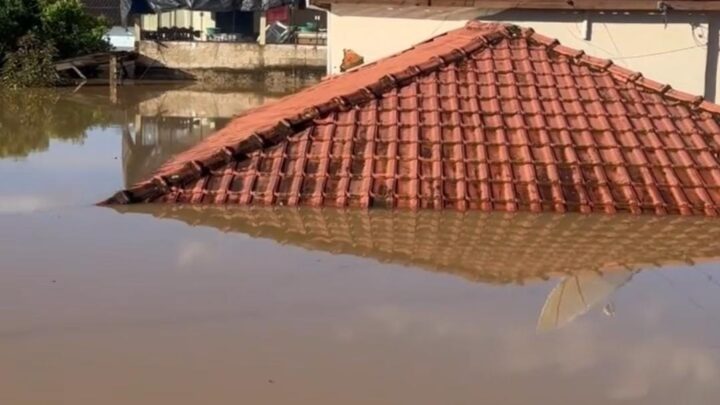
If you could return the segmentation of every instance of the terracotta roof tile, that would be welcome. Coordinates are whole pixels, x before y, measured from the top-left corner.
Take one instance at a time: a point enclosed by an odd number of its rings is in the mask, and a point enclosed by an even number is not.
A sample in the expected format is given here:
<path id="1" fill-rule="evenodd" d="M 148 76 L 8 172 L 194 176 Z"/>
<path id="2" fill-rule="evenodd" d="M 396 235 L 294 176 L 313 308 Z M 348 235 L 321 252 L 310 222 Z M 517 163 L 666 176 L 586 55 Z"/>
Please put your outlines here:
<path id="1" fill-rule="evenodd" d="M 113 196 L 108 203 L 154 202 L 427 208 L 552 211 L 666 213 L 716 215 L 720 204 L 720 131 L 717 106 L 602 60 L 563 46 L 555 40 L 519 27 L 472 22 L 464 28 L 433 38 L 406 51 L 323 82 L 294 95 L 239 116 L 220 132 L 166 164 L 153 179 Z"/>

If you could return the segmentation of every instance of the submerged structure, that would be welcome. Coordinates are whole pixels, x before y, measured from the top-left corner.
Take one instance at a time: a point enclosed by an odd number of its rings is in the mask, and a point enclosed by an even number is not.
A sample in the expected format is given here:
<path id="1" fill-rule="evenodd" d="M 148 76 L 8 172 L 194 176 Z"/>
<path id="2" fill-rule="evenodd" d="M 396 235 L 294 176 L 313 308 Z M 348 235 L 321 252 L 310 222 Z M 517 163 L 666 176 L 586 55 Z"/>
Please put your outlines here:
<path id="1" fill-rule="evenodd" d="M 109 205 L 148 202 L 204 204 L 424 208 L 495 211 L 614 212 L 717 215 L 720 204 L 720 106 L 648 79 L 613 63 L 561 45 L 555 40 L 516 26 L 470 22 L 466 27 L 440 35 L 399 54 L 353 70 L 271 104 L 244 113 L 219 132 L 165 164 L 154 177 L 108 199 Z"/>

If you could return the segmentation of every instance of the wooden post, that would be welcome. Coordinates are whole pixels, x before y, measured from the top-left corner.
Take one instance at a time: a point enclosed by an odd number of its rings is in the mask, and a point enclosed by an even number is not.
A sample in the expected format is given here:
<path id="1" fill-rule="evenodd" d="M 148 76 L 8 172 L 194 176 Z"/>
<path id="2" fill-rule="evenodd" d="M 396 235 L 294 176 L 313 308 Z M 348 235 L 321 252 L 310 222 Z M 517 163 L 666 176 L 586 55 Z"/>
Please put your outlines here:
<path id="1" fill-rule="evenodd" d="M 109 77 L 110 97 L 111 103 L 116 104 L 118 100 L 117 98 L 117 94 L 118 64 L 117 55 L 111 55 L 109 62 Z"/>
<path id="2" fill-rule="evenodd" d="M 267 20 L 266 13 L 265 11 L 261 11 L 259 25 L 259 30 L 258 43 L 263 47 L 266 43 L 266 36 Z"/>

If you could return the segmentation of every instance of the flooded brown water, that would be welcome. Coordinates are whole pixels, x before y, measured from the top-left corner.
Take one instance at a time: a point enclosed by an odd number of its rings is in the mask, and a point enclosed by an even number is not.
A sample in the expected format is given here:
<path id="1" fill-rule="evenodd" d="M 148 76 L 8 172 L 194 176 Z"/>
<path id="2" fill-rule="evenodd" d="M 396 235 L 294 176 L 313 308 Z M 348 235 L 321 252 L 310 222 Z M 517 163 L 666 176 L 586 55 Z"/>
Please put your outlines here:
<path id="1" fill-rule="evenodd" d="M 458 213 L 168 207 L 102 208 L 93 204 L 150 173 L 168 157 L 196 143 L 229 121 L 231 115 L 279 96 L 254 93 L 151 86 L 121 89 L 119 104 L 110 104 L 105 89 L 83 89 L 76 93 L 34 92 L 0 97 L 0 404 L 471 404 L 717 404 L 720 397 L 720 222 L 699 218 L 660 218 L 620 216 L 462 214 Z"/>

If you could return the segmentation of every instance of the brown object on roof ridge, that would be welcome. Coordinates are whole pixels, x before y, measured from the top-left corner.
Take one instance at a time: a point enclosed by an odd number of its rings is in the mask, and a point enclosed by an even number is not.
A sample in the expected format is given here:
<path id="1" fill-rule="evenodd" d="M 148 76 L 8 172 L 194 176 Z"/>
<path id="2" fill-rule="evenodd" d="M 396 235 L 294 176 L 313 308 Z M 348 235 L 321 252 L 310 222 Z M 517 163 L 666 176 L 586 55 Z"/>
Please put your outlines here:
<path id="1" fill-rule="evenodd" d="M 704 118 L 706 126 L 711 127 L 710 134 L 699 134 L 697 127 L 690 130 L 690 134 L 710 136 L 712 139 L 708 145 L 705 138 L 700 146 L 693 140 L 694 152 L 709 152 L 702 156 L 701 169 L 711 172 L 703 178 L 697 168 L 691 167 L 696 171 L 689 175 L 689 180 L 679 178 L 673 173 L 664 173 L 668 180 L 662 184 L 651 184 L 655 181 L 647 156 L 619 157 L 617 162 L 607 162 L 599 156 L 600 146 L 594 145 L 595 155 L 591 154 L 589 163 L 578 160 L 577 152 L 564 152 L 572 155 L 562 157 L 560 162 L 542 162 L 555 168 L 556 173 L 558 165 L 571 165 L 572 176 L 571 181 L 579 194 L 572 203 L 580 206 L 580 211 L 589 212 L 596 206 L 607 212 L 614 212 L 619 209 L 636 213 L 651 210 L 658 214 L 667 213 L 667 195 L 672 195 L 673 205 L 670 210 L 685 214 L 701 211 L 708 215 L 716 215 L 720 197 L 720 172 L 718 168 L 717 155 L 720 148 L 720 128 L 715 120 L 720 110 L 720 106 L 704 101 L 700 98 L 672 89 L 668 86 L 643 78 L 641 74 L 615 65 L 609 60 L 591 57 L 580 51 L 560 45 L 559 41 L 513 25 L 489 24 L 472 21 L 464 28 L 446 33 L 421 43 L 406 51 L 361 67 L 273 103 L 247 112 L 237 117 L 230 125 L 190 150 L 179 155 L 163 166 L 152 179 L 117 194 L 104 202 L 110 204 L 157 201 L 164 195 L 184 188 L 200 179 L 208 177 L 212 171 L 243 160 L 258 152 L 269 150 L 315 126 L 325 118 L 346 113 L 372 102 L 380 102 L 391 93 L 425 78 L 462 63 L 504 41 L 521 39 L 527 41 L 526 53 L 530 51 L 529 45 L 536 45 L 545 50 L 548 61 L 556 62 L 557 55 L 564 57 L 568 66 L 585 67 L 590 71 L 606 73 L 611 77 L 615 86 L 622 86 L 610 90 L 653 93 L 678 104 L 674 106 L 662 106 L 668 115 L 668 108 L 683 104 L 691 113 L 705 113 L 711 116 Z M 595 182 L 600 194 L 593 199 L 578 187 L 587 187 L 582 170 L 582 164 L 594 167 L 617 166 L 623 180 L 617 181 L 615 185 L 624 190 L 611 194 L 608 180 L 601 173 Z M 673 172 L 677 163 L 666 157 L 666 145 L 656 137 L 649 140 L 651 145 L 642 145 L 638 139 L 631 141 L 631 145 L 611 141 L 619 153 L 629 147 L 652 148 L 663 153 L 659 158 L 658 169 Z M 546 179 L 553 185 L 552 201 L 554 210 L 564 212 L 568 204 L 557 184 L 562 180 L 557 173 Z M 566 127 L 559 129 L 568 132 L 560 143 L 561 148 L 576 147 L 572 131 L 562 115 Z M 538 195 L 540 185 L 536 183 L 534 196 L 530 196 L 530 210 L 540 211 L 543 200 L 549 200 Z M 494 204 L 488 190 L 484 190 L 485 196 L 480 199 L 480 209 L 490 210 Z M 511 198 L 505 201 L 505 210 L 517 210 L 518 202 L 516 192 L 511 190 Z M 520 160 L 506 160 L 511 166 L 532 164 L 532 154 L 527 154 Z M 535 89 L 535 102 L 542 107 L 535 114 L 543 113 L 542 108 L 552 108 L 557 115 L 557 105 L 544 106 L 543 101 Z M 694 202 L 684 196 L 684 188 L 700 188 Z M 558 97 L 557 102 L 580 103 L 583 99 L 577 92 L 581 87 L 575 82 L 575 100 L 568 101 Z M 203 202 L 203 196 L 206 185 L 198 184 L 196 190 L 200 195 L 187 202 Z M 256 192 L 251 189 L 245 192 L 246 196 L 240 200 L 241 204 L 247 203 Z M 683 155 L 680 159 L 683 165 L 688 166 L 691 162 L 699 166 L 690 156 Z M 640 126 L 643 131 L 652 131 L 652 121 L 643 121 Z M 635 185 L 640 178 L 647 190 L 639 195 Z M 619 108 L 625 110 L 627 101 L 618 94 L 615 102 L 620 102 Z M 433 169 L 432 177 L 440 181 L 444 180 L 441 166 L 439 173 Z M 534 172 L 526 176 L 524 182 L 539 182 Z M 540 141 L 539 146 L 554 147 L 551 139 Z M 623 194 L 623 206 L 618 208 L 616 193 Z M 517 98 L 518 108 L 514 114 L 523 115 L 522 103 Z M 515 181 L 511 179 L 495 179 L 503 184 L 509 182 L 512 188 Z M 458 209 L 467 209 L 467 201 L 454 204 Z M 638 165 L 642 173 L 631 175 L 627 168 L 636 169 Z M 374 204 L 365 197 L 360 205 L 366 207 Z M 445 197 L 441 189 L 437 197 L 441 206 Z M 290 205 L 300 204 L 296 195 L 289 200 Z M 582 116 L 578 112 L 579 118 L 586 120 L 596 118 L 592 115 Z M 323 204 L 324 193 L 321 189 L 320 201 L 310 205 Z M 305 107 L 310 100 L 319 102 L 308 108 Z M 370 168 L 370 184 L 376 180 Z M 708 175 L 712 179 L 713 185 L 706 185 Z M 344 207 L 347 199 L 337 197 Z M 270 196 L 266 202 L 272 203 L 277 199 Z M 631 125 L 625 131 L 639 130 Z M 551 150 L 552 159 L 557 159 L 556 152 Z M 293 187 L 294 193 L 300 193 L 297 185 Z M 516 87 L 516 93 L 520 84 L 512 82 Z M 397 155 L 385 159 L 399 159 Z M 475 110 L 480 115 L 486 110 Z M 510 75 L 517 75 L 516 71 L 512 70 Z M 566 75 L 580 74 L 572 71 Z M 681 143 L 689 141 L 672 139 Z M 440 208 L 437 203 L 432 203 L 436 208 Z M 532 72 L 535 76 L 539 76 L 539 72 Z M 506 110 L 498 114 L 509 114 Z M 467 200 L 467 189 L 463 194 Z M 562 73 L 550 72 L 555 76 Z M 438 138 L 435 142 L 445 142 Z M 416 154 L 415 159 L 423 159 Z M 411 207 L 418 208 L 414 202 Z M 417 190 L 414 199 L 418 199 Z M 279 180 L 275 178 L 275 186 Z"/>

